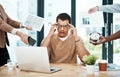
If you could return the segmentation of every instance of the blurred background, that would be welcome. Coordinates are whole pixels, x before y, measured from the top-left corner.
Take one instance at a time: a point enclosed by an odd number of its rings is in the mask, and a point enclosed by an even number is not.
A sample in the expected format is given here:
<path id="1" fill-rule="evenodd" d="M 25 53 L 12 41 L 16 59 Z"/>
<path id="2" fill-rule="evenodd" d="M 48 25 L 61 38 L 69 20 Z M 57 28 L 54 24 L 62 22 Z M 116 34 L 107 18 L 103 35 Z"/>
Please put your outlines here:
<path id="1" fill-rule="evenodd" d="M 56 16 L 60 13 L 66 12 L 67 13 L 71 16 L 72 20 L 72 24 L 77 28 L 78 35 L 82 38 L 85 43 L 86 48 L 91 52 L 89 53 L 96 54 L 99 58 L 100 59 L 104 59 L 108 60 L 109 63 L 113 63 L 118 64 L 120 65 L 120 39 L 116 40 L 100 45 L 95 46 L 89 43 L 89 34 L 93 32 L 98 32 L 102 35 L 107 36 L 112 34 L 119 30 L 120 30 L 120 15 L 116 13 L 112 14 L 113 13 L 109 13 L 97 12 L 93 14 L 88 14 L 88 9 L 89 9 L 94 6 L 101 5 L 111 4 L 120 2 L 120 0 L 0 0 L 0 4 L 2 4 L 5 9 L 5 10 L 11 18 L 19 21 L 23 23 L 24 23 L 25 20 L 27 16 L 28 15 L 30 14 L 38 16 L 45 18 L 46 22 L 45 22 L 44 26 L 40 32 L 34 31 L 27 31 L 24 29 L 20 30 L 30 35 L 35 39 L 37 40 L 37 43 L 33 46 L 40 46 L 41 40 L 45 37 L 46 37 L 52 24 L 56 22 Z M 14 35 L 9 34 L 10 46 L 8 47 L 9 49 L 10 56 L 13 61 L 16 61 L 16 57 L 14 52 L 16 46 L 27 46 L 22 42 L 21 42 L 20 38 Z M 78 63 L 80 62 L 78 59 Z"/>

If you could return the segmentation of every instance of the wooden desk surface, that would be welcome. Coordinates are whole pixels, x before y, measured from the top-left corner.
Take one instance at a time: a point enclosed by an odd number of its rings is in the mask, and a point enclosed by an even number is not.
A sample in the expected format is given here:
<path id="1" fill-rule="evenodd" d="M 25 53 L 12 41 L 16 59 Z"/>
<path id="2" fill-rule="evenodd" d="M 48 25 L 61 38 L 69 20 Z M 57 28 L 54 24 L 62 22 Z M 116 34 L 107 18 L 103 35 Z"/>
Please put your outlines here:
<path id="1" fill-rule="evenodd" d="M 8 72 L 6 68 L 7 67 L 0 68 L 0 77 L 120 77 L 120 71 L 113 71 L 99 72 L 94 72 L 96 73 L 92 75 L 88 75 L 86 72 L 86 71 L 85 67 L 80 65 L 74 64 L 53 64 L 50 66 L 57 67 L 58 67 L 62 69 L 63 70 L 50 74 L 41 73 L 33 72 L 29 72 L 17 70 L 12 71 Z"/>

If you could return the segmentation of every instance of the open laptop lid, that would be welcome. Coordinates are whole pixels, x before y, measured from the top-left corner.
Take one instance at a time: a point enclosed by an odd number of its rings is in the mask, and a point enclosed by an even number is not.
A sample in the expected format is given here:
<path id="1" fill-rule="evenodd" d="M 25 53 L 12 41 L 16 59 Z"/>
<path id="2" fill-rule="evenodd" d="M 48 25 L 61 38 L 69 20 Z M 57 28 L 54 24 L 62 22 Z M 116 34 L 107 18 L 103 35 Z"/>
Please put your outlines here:
<path id="1" fill-rule="evenodd" d="M 23 70 L 31 71 L 40 72 L 51 73 L 50 68 L 49 60 L 48 55 L 47 48 L 45 47 L 16 47 L 16 55 L 18 64 L 20 69 Z"/>

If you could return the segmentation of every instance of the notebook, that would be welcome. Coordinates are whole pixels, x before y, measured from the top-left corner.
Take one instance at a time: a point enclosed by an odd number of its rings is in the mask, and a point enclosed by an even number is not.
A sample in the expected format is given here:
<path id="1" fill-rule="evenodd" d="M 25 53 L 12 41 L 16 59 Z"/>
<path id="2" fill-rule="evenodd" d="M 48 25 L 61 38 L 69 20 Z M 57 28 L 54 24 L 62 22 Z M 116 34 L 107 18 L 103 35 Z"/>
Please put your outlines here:
<path id="1" fill-rule="evenodd" d="M 54 72 L 62 70 L 59 68 L 50 67 L 49 59 L 48 54 L 47 48 L 45 47 L 16 47 L 16 53 L 15 51 L 18 65 L 21 70 L 32 71 L 38 72 L 49 73 L 53 73 Z"/>

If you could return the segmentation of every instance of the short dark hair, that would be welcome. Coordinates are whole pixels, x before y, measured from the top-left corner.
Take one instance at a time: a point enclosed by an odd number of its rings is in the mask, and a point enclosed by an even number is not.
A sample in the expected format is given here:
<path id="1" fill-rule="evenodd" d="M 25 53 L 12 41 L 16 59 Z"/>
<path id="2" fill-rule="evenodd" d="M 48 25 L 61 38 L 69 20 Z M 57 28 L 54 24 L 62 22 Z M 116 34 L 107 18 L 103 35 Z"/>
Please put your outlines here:
<path id="1" fill-rule="evenodd" d="M 71 22 L 71 17 L 66 13 L 61 13 L 57 16 L 56 21 L 57 23 L 58 19 L 64 20 L 68 20 L 70 24 Z"/>

